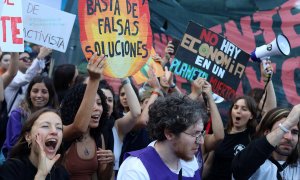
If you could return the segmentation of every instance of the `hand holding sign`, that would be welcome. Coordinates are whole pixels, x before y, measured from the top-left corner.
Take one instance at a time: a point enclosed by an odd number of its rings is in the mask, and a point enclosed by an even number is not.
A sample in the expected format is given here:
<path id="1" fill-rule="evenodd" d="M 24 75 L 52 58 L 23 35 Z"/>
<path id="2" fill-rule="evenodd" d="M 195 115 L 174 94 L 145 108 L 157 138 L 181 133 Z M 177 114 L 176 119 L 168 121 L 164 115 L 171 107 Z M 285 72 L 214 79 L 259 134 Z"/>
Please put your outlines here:
<path id="1" fill-rule="evenodd" d="M 104 74 L 111 77 L 120 78 L 126 77 L 134 74 L 140 70 L 145 64 L 149 58 L 152 45 L 152 34 L 150 24 L 150 17 L 148 1 L 133 0 L 127 1 L 110 0 L 110 4 L 104 1 L 86 0 L 78 0 L 78 11 L 80 30 L 80 36 L 81 46 L 84 54 L 87 59 L 94 53 L 97 53 L 97 55 L 104 54 L 108 56 L 107 67 L 104 71 Z"/>
<path id="2" fill-rule="evenodd" d="M 201 77 L 197 78 L 197 79 L 193 81 L 192 86 L 193 86 L 192 89 L 194 89 L 194 92 L 197 93 L 198 96 L 201 95 L 202 91 L 203 91 L 203 87 L 205 80 L 204 78 L 199 78 Z"/>
<path id="3" fill-rule="evenodd" d="M 52 49 L 45 47 L 41 47 L 39 53 L 37 57 L 37 59 L 45 59 L 45 57 L 52 53 Z"/>
<path id="4" fill-rule="evenodd" d="M 250 56 L 235 45 L 223 37 L 196 23 L 190 22 L 176 53 L 175 57 L 172 62 L 170 69 L 175 74 L 180 76 L 190 81 L 192 81 L 200 77 L 205 78 L 212 86 L 213 92 L 229 100 L 233 99 L 237 88 L 245 70 Z"/>

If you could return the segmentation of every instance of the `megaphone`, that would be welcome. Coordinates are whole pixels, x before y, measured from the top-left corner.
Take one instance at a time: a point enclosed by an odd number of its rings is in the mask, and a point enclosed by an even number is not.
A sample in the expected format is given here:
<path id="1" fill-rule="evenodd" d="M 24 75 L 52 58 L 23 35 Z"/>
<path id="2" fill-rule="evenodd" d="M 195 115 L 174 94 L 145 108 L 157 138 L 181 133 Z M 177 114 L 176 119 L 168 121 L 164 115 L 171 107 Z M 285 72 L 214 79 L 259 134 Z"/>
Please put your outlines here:
<path id="1" fill-rule="evenodd" d="M 290 54 L 291 49 L 289 41 L 287 37 L 282 34 L 279 34 L 271 43 L 258 47 L 252 52 L 250 56 L 253 61 L 256 62 L 261 63 L 262 61 L 265 70 L 266 70 L 267 66 L 265 62 L 265 58 L 268 57 L 275 55 L 279 55 L 281 54 L 287 56 Z"/>
<path id="2" fill-rule="evenodd" d="M 283 55 L 287 56 L 291 53 L 290 52 L 291 49 L 289 41 L 286 36 L 282 35 L 284 34 L 279 34 L 271 43 L 257 47 L 251 54 L 251 59 L 256 62 L 260 62 L 259 63 L 263 60 L 260 59 L 266 57 L 270 56 L 283 54 Z"/>

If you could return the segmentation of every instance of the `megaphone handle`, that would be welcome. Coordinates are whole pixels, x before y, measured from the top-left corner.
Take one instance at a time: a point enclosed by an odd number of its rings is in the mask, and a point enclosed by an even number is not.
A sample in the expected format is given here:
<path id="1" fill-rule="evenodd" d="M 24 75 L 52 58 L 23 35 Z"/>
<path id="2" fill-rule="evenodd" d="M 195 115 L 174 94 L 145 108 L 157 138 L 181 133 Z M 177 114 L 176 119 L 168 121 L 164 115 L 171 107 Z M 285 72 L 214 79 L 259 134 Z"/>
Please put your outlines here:
<path id="1" fill-rule="evenodd" d="M 265 74 L 269 74 L 267 75 L 271 76 L 273 72 L 271 71 L 273 70 L 269 69 L 270 65 L 268 63 L 267 65 L 267 60 L 266 59 L 262 59 L 263 70 L 267 73 Z"/>

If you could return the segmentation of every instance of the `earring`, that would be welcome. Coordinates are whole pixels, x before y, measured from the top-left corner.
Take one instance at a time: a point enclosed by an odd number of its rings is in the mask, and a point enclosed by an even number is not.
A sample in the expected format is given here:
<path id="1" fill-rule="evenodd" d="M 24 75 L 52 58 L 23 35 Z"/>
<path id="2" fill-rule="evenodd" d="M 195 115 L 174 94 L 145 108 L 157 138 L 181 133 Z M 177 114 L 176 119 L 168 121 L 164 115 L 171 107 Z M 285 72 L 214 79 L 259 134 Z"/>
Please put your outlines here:
<path id="1" fill-rule="evenodd" d="M 29 143 L 26 145 L 28 145 L 28 149 L 32 148 L 31 147 L 31 142 L 27 142 Z"/>

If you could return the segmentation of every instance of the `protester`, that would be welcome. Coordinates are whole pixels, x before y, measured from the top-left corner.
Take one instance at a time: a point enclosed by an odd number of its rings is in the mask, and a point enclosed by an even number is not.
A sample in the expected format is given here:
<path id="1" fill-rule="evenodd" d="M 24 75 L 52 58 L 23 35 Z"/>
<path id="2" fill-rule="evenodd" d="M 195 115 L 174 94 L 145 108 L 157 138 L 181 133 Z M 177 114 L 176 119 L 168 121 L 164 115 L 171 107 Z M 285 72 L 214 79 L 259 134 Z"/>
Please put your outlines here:
<path id="1" fill-rule="evenodd" d="M 138 150 L 142 149 L 148 146 L 152 141 L 146 128 L 149 120 L 149 106 L 160 96 L 162 96 L 161 89 L 160 85 L 156 76 L 152 68 L 150 68 L 148 72 L 148 76 L 149 78 L 147 82 L 147 86 L 143 86 L 143 90 L 141 91 L 140 92 L 140 103 L 142 112 L 137 118 L 137 120 L 132 130 L 128 133 L 126 135 L 124 139 L 120 158 L 120 162 L 119 164 L 121 165 L 124 159 L 124 156 L 126 152 Z M 146 87 L 148 87 L 148 89 L 144 89 Z"/>
<path id="2" fill-rule="evenodd" d="M 22 126 L 26 122 L 29 115 L 38 110 L 45 107 L 58 108 L 58 103 L 56 94 L 53 85 L 52 80 L 47 77 L 39 76 L 35 76 L 31 81 L 28 86 L 28 88 L 25 97 L 20 106 L 13 110 L 12 111 L 10 116 L 8 122 L 6 130 L 6 138 L 2 150 L 5 157 L 8 157 L 11 149 L 16 142 L 20 134 Z"/>
<path id="3" fill-rule="evenodd" d="M 33 78 L 34 77 L 40 73 L 45 66 L 45 62 L 44 58 L 52 52 L 52 50 L 48 48 L 42 47 L 37 57 L 37 58 L 32 61 L 30 58 L 29 53 L 25 52 L 20 53 L 19 60 L 19 70 L 16 75 L 13 79 L 11 83 L 9 84 L 5 90 L 5 99 L 7 103 L 7 109 L 10 115 L 11 110 L 12 110 L 19 106 L 20 102 L 24 99 L 24 95 L 27 89 L 28 85 L 28 84 Z"/>
<path id="4" fill-rule="evenodd" d="M 198 102 L 192 100 L 186 96 L 174 94 L 165 98 L 160 98 L 156 100 L 150 108 L 149 113 L 149 119 L 148 126 L 150 135 L 156 140 L 147 147 L 141 150 L 131 152 L 127 155 L 131 155 L 121 165 L 117 179 L 119 180 L 136 179 L 142 180 L 143 179 L 179 179 L 183 178 L 196 179 L 200 179 L 201 177 L 198 163 L 195 157 L 195 153 L 198 151 L 199 145 L 203 143 L 203 120 L 205 115 L 201 106 Z"/>
<path id="5" fill-rule="evenodd" d="M 95 53 L 89 61 L 87 68 L 89 73 L 89 77 L 87 80 L 87 84 L 80 84 L 71 89 L 65 98 L 61 105 L 61 111 L 64 128 L 64 140 L 66 144 L 66 152 L 64 161 L 64 165 L 70 175 L 70 179 L 92 179 L 92 177 L 100 179 L 110 179 L 112 175 L 114 156 L 111 150 L 106 150 L 105 143 L 102 133 L 107 120 L 108 108 L 106 101 L 105 96 L 99 87 L 99 82 L 106 64 L 104 55 L 97 58 Z"/>
<path id="6" fill-rule="evenodd" d="M 300 105 L 295 105 L 291 111 L 285 108 L 276 108 L 269 111 L 265 116 L 259 125 L 257 134 L 258 138 L 250 143 L 249 145 L 234 158 L 232 165 L 233 177 L 236 179 L 251 179 L 255 180 L 272 179 L 286 179 L 293 180 L 299 179 L 300 175 L 300 165 L 299 156 L 297 148 L 299 144 L 299 130 L 300 126 L 299 122 L 300 114 Z"/>
<path id="7" fill-rule="evenodd" d="M 17 53 L 11 53 L 3 52 L 0 58 L 1 58 L 1 63 L 0 63 L 2 68 L 5 69 L 3 73 L 2 72 L 1 77 L 3 80 L 3 85 L 4 89 L 9 85 L 16 75 L 19 67 L 18 61 L 19 57 L 19 54 Z"/>
<path id="8" fill-rule="evenodd" d="M 65 169 L 60 165 L 59 166 L 58 160 L 62 154 L 57 154 L 60 148 L 62 142 L 63 134 L 63 128 L 61 119 L 57 111 L 52 109 L 44 108 L 30 115 L 29 119 L 25 123 L 22 129 L 19 140 L 13 148 L 11 153 L 11 157 L 5 162 L 3 166 L 0 166 L 0 180 L 15 180 L 24 179 L 28 180 L 37 179 L 68 179 L 68 175 Z"/>
<path id="9" fill-rule="evenodd" d="M 235 99 L 229 110 L 229 115 L 228 113 L 229 118 L 226 131 L 225 132 L 225 136 L 223 141 L 219 143 L 215 149 L 214 157 L 211 169 L 208 178 L 213 180 L 220 179 L 231 179 L 231 164 L 234 157 L 237 154 L 248 145 L 255 131 L 256 125 L 256 119 L 255 121 L 256 113 L 256 104 L 253 98 L 246 96 L 242 96 Z"/>
<path id="10" fill-rule="evenodd" d="M 19 54 L 17 53 L 12 53 L 11 55 L 7 55 L 7 54 L 4 56 L 9 56 L 9 64 L 8 68 L 0 77 L 0 148 L 1 150 L 6 137 L 6 130 L 8 119 L 8 117 L 7 104 L 5 99 L 4 90 L 13 79 L 16 74 L 18 70 L 18 64 Z M 3 154 L 0 150 L 0 165 L 5 159 Z M 2 58 L 1 58 L 2 60 L 4 59 Z M 4 54 L 6 53 L 1 53 Z"/>
<path id="11" fill-rule="evenodd" d="M 271 62 L 270 60 L 266 60 L 265 64 L 266 64 L 265 70 L 261 62 L 261 65 L 260 63 L 261 75 L 261 79 L 265 82 L 265 86 L 264 89 L 260 88 L 254 88 L 247 94 L 251 97 L 253 97 L 257 104 L 257 111 L 258 109 L 257 117 L 257 121 L 260 121 L 265 114 L 265 113 L 274 108 L 277 106 L 277 101 L 275 92 L 272 80 L 273 72 L 273 67 L 271 66 Z"/>
<path id="12" fill-rule="evenodd" d="M 121 80 L 120 93 L 120 101 L 121 109 L 123 109 L 123 113 L 114 113 L 114 117 L 112 115 L 114 107 L 113 101 L 114 103 L 112 89 L 107 86 L 102 86 L 101 88 L 106 96 L 108 105 L 109 103 L 109 110 L 110 108 L 109 114 L 110 122 L 113 122 L 113 126 L 109 126 L 108 128 L 111 129 L 112 136 L 107 140 L 113 142 L 113 150 L 115 158 L 114 167 L 114 171 L 115 175 L 117 174 L 119 169 L 121 152 L 123 144 L 123 141 L 127 133 L 130 132 L 135 125 L 138 117 L 141 113 L 141 108 L 139 102 L 134 85 L 130 82 L 129 78 L 124 78 Z M 118 114 L 117 116 L 116 118 L 116 114 Z"/>
<path id="13" fill-rule="evenodd" d="M 0 75 L 1 75 L 7 71 L 9 67 L 11 56 L 9 52 L 3 52 L 0 57 Z"/>
<path id="14" fill-rule="evenodd" d="M 125 91 L 125 88 L 124 88 L 126 84 L 131 84 L 132 89 L 135 94 L 132 94 L 133 97 L 139 97 L 138 96 L 138 90 L 132 83 L 130 78 L 125 78 L 121 80 L 121 86 L 120 84 L 118 93 L 119 97 L 117 103 L 117 107 L 119 112 L 119 116 L 121 117 L 125 115 L 131 110 L 128 103 L 128 99 L 131 99 L 132 97 L 129 97 L 127 98 Z M 139 100 L 136 101 L 136 106 L 139 107 Z"/>
<path id="15" fill-rule="evenodd" d="M 204 142 L 199 150 L 198 154 L 202 154 L 202 156 L 196 156 L 200 159 L 198 159 L 199 163 L 200 164 L 204 163 L 203 167 L 202 176 L 203 178 L 206 177 L 209 172 L 210 167 L 206 158 L 212 156 L 213 152 L 216 148 L 218 144 L 218 143 L 224 139 L 224 126 L 219 112 L 213 97 L 212 89 L 211 88 L 211 84 L 204 79 L 202 78 L 197 78 L 197 79 L 193 81 L 191 88 L 192 91 L 189 95 L 190 98 L 203 102 L 206 106 L 206 110 L 210 120 L 212 128 L 213 133 L 206 133 L 204 138 Z"/>
<path id="16" fill-rule="evenodd" d="M 164 95 L 166 95 L 176 92 L 180 94 L 181 92 L 179 88 L 177 86 L 175 82 L 174 84 L 174 76 L 172 72 L 168 70 L 168 67 L 163 68 L 165 69 L 164 71 L 164 75 L 158 78 L 160 83 L 161 88 L 161 92 L 162 91 Z"/>

